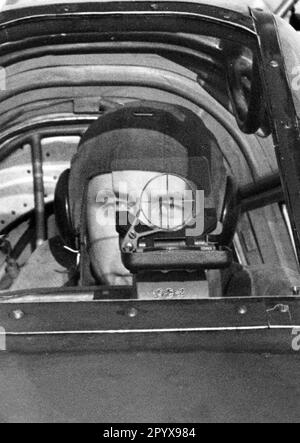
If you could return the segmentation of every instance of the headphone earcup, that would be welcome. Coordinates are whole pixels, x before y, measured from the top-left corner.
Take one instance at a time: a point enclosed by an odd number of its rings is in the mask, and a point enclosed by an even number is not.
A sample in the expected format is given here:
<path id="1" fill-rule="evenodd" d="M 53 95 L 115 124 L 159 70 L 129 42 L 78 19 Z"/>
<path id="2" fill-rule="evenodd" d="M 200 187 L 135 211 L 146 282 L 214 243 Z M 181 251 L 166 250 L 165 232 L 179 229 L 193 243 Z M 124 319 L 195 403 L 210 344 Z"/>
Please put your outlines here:
<path id="1" fill-rule="evenodd" d="M 57 228 L 60 236 L 65 245 L 75 250 L 76 248 L 76 234 L 73 226 L 70 208 L 69 195 L 69 185 L 70 169 L 63 172 L 59 178 L 56 187 L 55 191 L 54 204 L 54 211 Z"/>

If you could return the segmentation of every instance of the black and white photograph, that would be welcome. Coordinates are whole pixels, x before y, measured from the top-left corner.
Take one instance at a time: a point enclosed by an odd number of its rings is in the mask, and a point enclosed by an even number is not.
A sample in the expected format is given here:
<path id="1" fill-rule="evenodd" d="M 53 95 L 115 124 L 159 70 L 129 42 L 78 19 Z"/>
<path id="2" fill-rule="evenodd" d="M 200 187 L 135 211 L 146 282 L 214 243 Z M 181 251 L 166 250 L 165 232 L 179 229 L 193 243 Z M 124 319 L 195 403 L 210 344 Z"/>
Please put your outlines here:
<path id="1" fill-rule="evenodd" d="M 300 183 L 300 0 L 0 0 L 0 424 L 97 424 L 92 435 L 96 442 L 167 440 L 199 441 L 203 434 L 201 424 L 226 423 L 300 423 Z"/>

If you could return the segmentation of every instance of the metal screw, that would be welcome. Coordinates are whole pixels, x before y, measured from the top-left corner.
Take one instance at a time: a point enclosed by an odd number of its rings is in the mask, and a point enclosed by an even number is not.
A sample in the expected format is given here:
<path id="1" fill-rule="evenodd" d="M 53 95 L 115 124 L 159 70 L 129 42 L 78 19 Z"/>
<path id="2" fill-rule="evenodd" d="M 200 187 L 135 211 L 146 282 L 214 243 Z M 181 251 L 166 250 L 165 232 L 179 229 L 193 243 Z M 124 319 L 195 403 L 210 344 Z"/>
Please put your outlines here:
<path id="1" fill-rule="evenodd" d="M 241 306 L 238 310 L 238 314 L 240 315 L 244 315 L 247 314 L 248 310 L 246 306 Z"/>
<path id="2" fill-rule="evenodd" d="M 17 310 L 13 311 L 12 315 L 15 320 L 21 320 L 25 315 L 23 311 L 21 310 Z"/>

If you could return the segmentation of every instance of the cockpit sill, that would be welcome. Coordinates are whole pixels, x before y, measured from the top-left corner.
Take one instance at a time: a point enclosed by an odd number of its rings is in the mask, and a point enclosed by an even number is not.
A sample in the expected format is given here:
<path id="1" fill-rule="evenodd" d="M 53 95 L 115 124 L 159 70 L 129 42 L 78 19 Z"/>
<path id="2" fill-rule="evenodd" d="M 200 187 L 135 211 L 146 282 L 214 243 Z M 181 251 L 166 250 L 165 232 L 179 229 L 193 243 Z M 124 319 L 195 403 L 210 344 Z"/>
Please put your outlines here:
<path id="1" fill-rule="evenodd" d="M 44 352 L 87 352 L 142 351 L 168 350 L 181 351 L 202 350 L 220 352 L 289 353 L 297 355 L 297 339 L 300 335 L 300 296 L 251 298 L 247 297 L 188 300 L 134 300 L 134 292 L 131 288 L 121 287 L 119 288 L 87 288 L 87 290 L 67 288 L 66 289 L 26 291 L 3 294 L 0 298 L 0 338 L 5 344 L 2 351 L 27 353 Z"/>

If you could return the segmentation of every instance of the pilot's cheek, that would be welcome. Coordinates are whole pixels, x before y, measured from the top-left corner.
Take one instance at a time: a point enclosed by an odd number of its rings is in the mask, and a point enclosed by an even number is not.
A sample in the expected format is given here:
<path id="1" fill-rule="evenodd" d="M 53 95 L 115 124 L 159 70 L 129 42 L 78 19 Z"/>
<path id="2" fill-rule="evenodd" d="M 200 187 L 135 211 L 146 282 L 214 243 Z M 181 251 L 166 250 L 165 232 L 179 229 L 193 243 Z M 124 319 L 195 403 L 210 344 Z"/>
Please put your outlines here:
<path id="1" fill-rule="evenodd" d="M 110 285 L 131 284 L 131 279 L 128 271 L 124 266 L 121 259 L 121 253 L 119 247 L 119 240 L 118 237 L 102 239 L 91 247 L 90 252 L 90 256 L 93 269 L 99 279 L 101 279 L 103 283 Z"/>
<path id="2" fill-rule="evenodd" d="M 103 207 L 100 208 L 95 205 L 93 205 L 88 208 L 88 226 L 90 249 L 89 247 L 91 263 L 95 274 L 103 283 L 110 285 L 130 285 L 132 280 L 128 271 L 124 266 L 122 262 L 119 241 L 119 237 L 116 230 L 116 213 Z"/>

